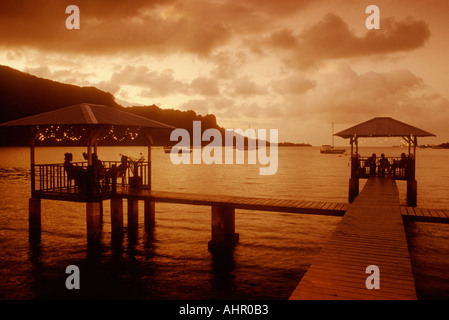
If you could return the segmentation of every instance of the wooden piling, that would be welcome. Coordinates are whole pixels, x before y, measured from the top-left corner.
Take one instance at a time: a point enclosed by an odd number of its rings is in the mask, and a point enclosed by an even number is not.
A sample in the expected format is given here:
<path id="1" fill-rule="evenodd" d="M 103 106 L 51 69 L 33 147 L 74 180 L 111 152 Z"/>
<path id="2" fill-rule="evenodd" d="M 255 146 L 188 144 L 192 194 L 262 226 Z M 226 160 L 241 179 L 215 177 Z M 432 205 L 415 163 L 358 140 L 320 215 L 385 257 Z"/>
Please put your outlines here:
<path id="1" fill-rule="evenodd" d="M 155 224 L 155 202 L 150 200 L 151 199 L 145 199 L 144 202 L 144 219 L 145 231 L 151 231 Z"/>
<path id="2" fill-rule="evenodd" d="M 100 207 L 100 203 L 98 202 L 88 202 L 90 203 L 86 203 L 86 212 L 87 232 L 87 236 L 88 242 L 96 242 L 100 240 L 101 226 Z"/>
<path id="3" fill-rule="evenodd" d="M 115 238 L 122 238 L 123 236 L 123 198 L 119 197 L 114 197 L 112 198 L 111 199 L 111 229 L 112 237 Z"/>
<path id="4" fill-rule="evenodd" d="M 29 238 L 31 242 L 40 242 L 41 238 L 41 199 L 39 198 L 30 198 L 29 201 Z"/>
<path id="5" fill-rule="evenodd" d="M 358 195 L 359 193 L 359 179 L 357 178 L 350 178 L 349 181 L 349 194 L 348 199 L 349 203 L 352 203 Z"/>
<path id="6" fill-rule="evenodd" d="M 417 205 L 417 181 L 415 180 L 407 180 L 407 205 L 410 207 L 416 207 Z"/>
<path id="7" fill-rule="evenodd" d="M 128 231 L 131 232 L 137 232 L 138 228 L 138 199 L 132 198 L 128 198 L 127 203 L 128 201 Z"/>
<path id="8" fill-rule="evenodd" d="M 209 249 L 213 249 L 232 248 L 234 244 L 238 241 L 239 235 L 235 231 L 235 211 L 234 207 L 224 206 L 212 206 L 211 211 L 211 239 L 208 245 Z"/>

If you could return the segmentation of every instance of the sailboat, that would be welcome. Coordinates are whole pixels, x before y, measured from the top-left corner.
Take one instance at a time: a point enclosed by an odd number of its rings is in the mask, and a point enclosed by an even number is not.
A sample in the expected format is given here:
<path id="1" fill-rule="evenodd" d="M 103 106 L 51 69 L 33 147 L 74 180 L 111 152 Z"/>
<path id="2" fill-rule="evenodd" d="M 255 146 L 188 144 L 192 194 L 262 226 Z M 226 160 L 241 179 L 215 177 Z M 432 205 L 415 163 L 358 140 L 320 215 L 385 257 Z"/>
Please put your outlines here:
<path id="1" fill-rule="evenodd" d="M 321 147 L 320 152 L 322 154 L 342 154 L 346 152 L 347 151 L 343 148 L 337 149 L 339 148 L 334 148 L 334 125 L 332 122 L 332 145 L 322 145 L 322 149 Z"/>

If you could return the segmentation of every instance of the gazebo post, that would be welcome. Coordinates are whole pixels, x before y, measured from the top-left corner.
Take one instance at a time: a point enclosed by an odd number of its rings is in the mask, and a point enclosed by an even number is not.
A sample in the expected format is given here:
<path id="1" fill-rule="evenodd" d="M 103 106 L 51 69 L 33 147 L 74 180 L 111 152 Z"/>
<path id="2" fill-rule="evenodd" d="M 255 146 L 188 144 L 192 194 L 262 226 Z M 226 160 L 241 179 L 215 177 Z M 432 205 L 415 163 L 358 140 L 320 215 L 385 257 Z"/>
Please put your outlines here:
<path id="1" fill-rule="evenodd" d="M 415 174 L 416 170 L 416 156 L 417 136 L 410 136 L 409 141 L 410 141 L 409 146 L 409 150 L 411 149 L 411 144 L 413 141 L 413 156 L 412 158 L 409 151 L 409 167 L 407 177 L 407 205 L 410 207 L 417 207 L 417 183 Z"/>
<path id="2" fill-rule="evenodd" d="M 359 194 L 359 188 L 358 165 L 358 161 L 359 163 L 358 154 L 358 138 L 355 134 L 354 136 L 350 138 L 351 148 L 351 175 L 349 181 L 349 193 L 348 200 L 351 204 Z M 355 151 L 355 155 L 354 152 L 354 142 L 356 146 Z"/>
<path id="3" fill-rule="evenodd" d="M 93 202 L 90 201 L 86 203 L 86 216 L 87 234 L 87 238 L 90 243 L 99 241 L 100 237 L 101 229 L 101 224 L 103 212 L 103 208 L 102 201 L 101 200 Z M 87 145 L 88 164 L 87 173 L 93 173 L 89 170 L 92 163 L 92 148 L 94 148 L 94 152 L 97 153 L 97 139 L 103 128 L 101 126 L 98 128 L 91 128 L 90 125 L 87 129 L 87 135 L 86 139 Z M 90 199 L 90 192 L 92 192 L 93 185 L 89 185 L 88 194 Z M 89 177 L 90 180 L 94 177 Z"/>
<path id="4" fill-rule="evenodd" d="M 144 225 L 146 231 L 151 231 L 154 226 L 155 222 L 155 202 L 150 199 L 144 199 Z M 151 190 L 151 184 L 152 180 L 151 173 L 151 165 L 152 159 L 151 152 L 151 148 L 153 144 L 152 129 L 144 129 L 148 142 L 148 160 L 147 177 L 147 181 L 148 189 Z"/>
<path id="5" fill-rule="evenodd" d="M 36 129 L 35 127 L 32 127 L 32 135 L 30 141 L 30 154 L 31 176 L 31 197 L 29 200 L 29 237 L 30 241 L 36 243 L 40 242 L 41 236 L 41 199 L 36 197 L 35 196 L 35 142 L 41 131 Z"/>

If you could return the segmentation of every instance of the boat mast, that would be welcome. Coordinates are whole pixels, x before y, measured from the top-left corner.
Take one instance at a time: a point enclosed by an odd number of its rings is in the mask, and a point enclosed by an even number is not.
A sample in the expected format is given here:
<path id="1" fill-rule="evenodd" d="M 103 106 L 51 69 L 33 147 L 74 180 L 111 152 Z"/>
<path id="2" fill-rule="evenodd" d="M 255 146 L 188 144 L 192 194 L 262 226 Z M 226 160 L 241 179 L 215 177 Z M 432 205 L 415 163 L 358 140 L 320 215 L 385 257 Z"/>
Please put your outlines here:
<path id="1" fill-rule="evenodd" d="M 332 150 L 334 147 L 334 124 L 332 121 Z"/>

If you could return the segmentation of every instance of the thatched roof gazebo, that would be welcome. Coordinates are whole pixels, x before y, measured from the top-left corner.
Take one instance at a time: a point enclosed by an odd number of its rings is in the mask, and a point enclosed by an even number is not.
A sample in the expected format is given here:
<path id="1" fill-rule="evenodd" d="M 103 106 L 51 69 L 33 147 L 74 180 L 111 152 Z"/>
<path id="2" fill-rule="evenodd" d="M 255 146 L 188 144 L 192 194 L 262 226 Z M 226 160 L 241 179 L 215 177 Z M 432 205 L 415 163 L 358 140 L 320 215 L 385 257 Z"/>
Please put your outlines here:
<path id="1" fill-rule="evenodd" d="M 80 140 L 87 148 L 87 164 L 92 165 L 92 154 L 96 152 L 97 144 L 99 137 L 114 133 L 114 131 L 138 131 L 146 136 L 148 140 L 148 163 L 151 164 L 151 155 L 152 135 L 154 130 L 172 130 L 174 127 L 140 116 L 114 108 L 108 106 L 85 103 L 75 105 L 19 119 L 0 124 L 0 126 L 19 127 L 30 127 L 30 149 L 32 188 L 32 194 L 36 193 L 35 184 L 35 159 L 34 152 L 36 139 L 44 140 L 53 136 L 57 135 L 68 140 Z M 148 187 L 151 186 L 150 174 L 150 167 L 148 173 Z"/>
<path id="2" fill-rule="evenodd" d="M 418 144 L 417 137 L 430 137 L 435 135 L 431 133 L 413 126 L 394 119 L 390 117 L 377 117 L 359 124 L 334 134 L 345 139 L 350 139 L 351 149 L 351 174 L 349 190 L 349 200 L 351 203 L 358 194 L 359 185 L 358 182 L 359 178 L 366 178 L 373 174 L 371 167 L 371 172 L 366 171 L 368 167 L 367 162 L 370 158 L 361 158 L 358 152 L 358 138 L 393 137 L 402 137 L 408 145 L 408 153 L 403 170 L 399 166 L 401 159 L 390 158 L 389 160 L 393 162 L 392 169 L 392 174 L 396 179 L 407 180 L 407 201 L 409 206 L 416 206 L 417 194 L 416 188 L 415 171 L 416 148 Z M 377 167 L 374 166 L 374 172 Z"/>
<path id="3" fill-rule="evenodd" d="M 75 105 L 0 124 L 3 127 L 30 127 L 30 137 L 29 141 L 31 169 L 31 196 L 29 204 L 30 234 L 40 240 L 40 199 L 87 202 L 88 235 L 96 238 L 98 233 L 97 218 L 101 201 L 107 199 L 112 199 L 115 194 L 116 179 L 118 175 L 117 167 L 123 163 L 124 170 L 121 175 L 122 185 L 130 186 L 132 181 L 140 181 L 140 187 L 151 189 L 151 147 L 154 130 L 172 130 L 174 127 L 112 107 L 86 103 Z M 96 157 L 98 139 L 110 135 L 116 136 L 118 132 L 130 134 L 142 134 L 147 138 L 148 154 L 147 162 L 134 163 L 134 167 L 130 168 L 128 162 L 108 161 L 101 162 L 101 172 L 96 166 L 99 162 Z M 45 145 L 45 139 L 57 138 L 62 146 L 65 141 L 76 140 L 87 146 L 86 163 L 71 163 L 71 159 L 66 159 L 65 163 L 35 164 L 35 148 L 37 139 Z M 108 182 L 112 179 L 112 187 Z"/>

